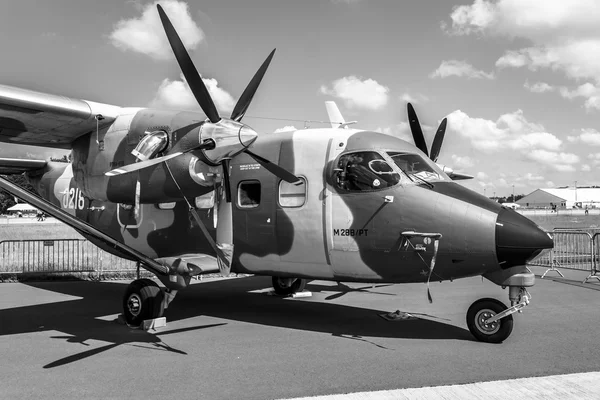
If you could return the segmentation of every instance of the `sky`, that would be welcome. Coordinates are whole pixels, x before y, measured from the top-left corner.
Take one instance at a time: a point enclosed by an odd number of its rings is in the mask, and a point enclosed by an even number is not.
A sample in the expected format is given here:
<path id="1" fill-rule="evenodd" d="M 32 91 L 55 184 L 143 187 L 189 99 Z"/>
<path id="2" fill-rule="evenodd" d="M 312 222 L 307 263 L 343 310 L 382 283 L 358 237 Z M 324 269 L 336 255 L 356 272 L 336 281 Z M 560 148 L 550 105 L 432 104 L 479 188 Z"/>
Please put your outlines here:
<path id="1" fill-rule="evenodd" d="M 448 127 L 438 162 L 477 177 L 461 184 L 488 196 L 529 193 L 541 187 L 600 185 L 596 172 L 600 166 L 600 2 L 596 0 L 317 0 L 212 0 L 182 1 L 159 1 L 178 31 L 222 115 L 228 116 L 250 79 L 272 49 L 278 50 L 243 121 L 261 134 L 271 134 L 282 129 L 328 127 L 324 101 L 335 100 L 346 120 L 357 120 L 356 128 L 384 132 L 412 142 L 407 122 L 406 105 L 409 100 L 416 109 L 429 145 L 441 120 L 448 117 Z M 185 84 L 160 24 L 155 2 L 104 0 L 54 0 L 50 2 L 22 0 L 5 3 L 0 18 L 0 83 L 43 92 L 116 105 L 188 110 L 200 110 Z"/>

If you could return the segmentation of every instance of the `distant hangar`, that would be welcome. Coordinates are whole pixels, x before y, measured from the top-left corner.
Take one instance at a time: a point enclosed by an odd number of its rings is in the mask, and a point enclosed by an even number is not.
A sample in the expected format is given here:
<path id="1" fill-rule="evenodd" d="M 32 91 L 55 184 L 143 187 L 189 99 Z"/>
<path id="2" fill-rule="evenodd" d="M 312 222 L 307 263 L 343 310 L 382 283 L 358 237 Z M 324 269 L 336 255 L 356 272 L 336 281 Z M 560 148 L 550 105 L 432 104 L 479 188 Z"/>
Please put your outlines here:
<path id="1" fill-rule="evenodd" d="M 548 188 L 538 189 L 515 202 L 525 208 L 552 208 L 554 204 L 559 208 L 586 208 L 584 207 L 593 208 L 600 207 L 600 187 L 564 187 L 560 188 Z"/>

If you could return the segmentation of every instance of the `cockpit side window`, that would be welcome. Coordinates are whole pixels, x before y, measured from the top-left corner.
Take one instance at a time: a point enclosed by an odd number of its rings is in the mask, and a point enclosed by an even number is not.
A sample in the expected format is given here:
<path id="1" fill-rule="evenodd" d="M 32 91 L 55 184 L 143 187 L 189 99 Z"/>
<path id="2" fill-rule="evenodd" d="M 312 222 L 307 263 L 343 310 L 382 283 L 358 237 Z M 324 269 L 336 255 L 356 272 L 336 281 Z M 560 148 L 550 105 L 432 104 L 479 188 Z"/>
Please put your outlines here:
<path id="1" fill-rule="evenodd" d="M 441 175 L 424 160 L 420 155 L 412 153 L 390 152 L 388 151 L 387 153 L 399 168 L 411 178 L 414 176 L 427 181 L 443 179 Z"/>
<path id="2" fill-rule="evenodd" d="M 343 190 L 354 191 L 371 191 L 385 188 L 393 186 L 400 182 L 400 176 L 387 162 L 382 156 L 372 151 L 356 152 L 342 155 L 339 160 L 335 169 L 335 180 L 337 187 Z"/>

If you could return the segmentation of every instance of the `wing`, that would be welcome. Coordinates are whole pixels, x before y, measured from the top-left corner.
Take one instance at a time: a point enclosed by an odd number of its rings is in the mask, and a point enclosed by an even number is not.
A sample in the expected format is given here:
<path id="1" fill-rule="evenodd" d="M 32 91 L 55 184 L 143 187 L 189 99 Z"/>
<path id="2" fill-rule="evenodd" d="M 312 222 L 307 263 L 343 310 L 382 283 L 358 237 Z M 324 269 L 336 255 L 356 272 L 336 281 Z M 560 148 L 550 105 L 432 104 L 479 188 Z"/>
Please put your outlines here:
<path id="1" fill-rule="evenodd" d="M 4 85 L 0 85 L 0 142 L 31 145 L 58 148 L 70 148 L 71 142 L 80 136 L 96 130 L 96 116 L 100 115 L 104 118 L 98 122 L 101 127 L 112 123 L 120 113 L 120 107 L 48 94 Z"/>
<path id="2" fill-rule="evenodd" d="M 4 158 L 0 158 L 0 174 L 10 175 L 11 174 L 19 174 L 27 171 L 31 171 L 43 168 L 47 163 L 45 160 L 23 159 Z"/>

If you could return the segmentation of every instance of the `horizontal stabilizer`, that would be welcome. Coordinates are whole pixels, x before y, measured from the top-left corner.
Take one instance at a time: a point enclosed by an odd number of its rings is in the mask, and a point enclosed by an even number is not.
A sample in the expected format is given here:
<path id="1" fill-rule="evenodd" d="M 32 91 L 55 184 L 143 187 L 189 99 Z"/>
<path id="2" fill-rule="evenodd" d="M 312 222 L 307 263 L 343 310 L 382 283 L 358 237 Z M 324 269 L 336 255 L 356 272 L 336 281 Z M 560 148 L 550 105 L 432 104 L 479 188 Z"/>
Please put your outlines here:
<path id="1" fill-rule="evenodd" d="M 454 172 L 451 173 L 447 175 L 453 180 L 465 180 L 472 179 L 475 177 L 471 175 Z"/>
<path id="2" fill-rule="evenodd" d="M 75 229 L 82 234 L 91 236 L 103 242 L 129 257 L 137 260 L 141 263 L 143 267 L 158 275 L 167 275 L 169 272 L 169 268 L 146 256 L 135 249 L 117 240 L 78 218 L 70 214 L 49 202 L 30 192 L 0 177 L 0 188 L 6 191 L 52 216 Z"/>
<path id="3" fill-rule="evenodd" d="M 37 170 L 42 168 L 48 163 L 44 160 L 21 159 L 5 158 L 0 158 L 0 174 L 10 175 L 13 174 L 20 174 L 24 172 Z"/>

